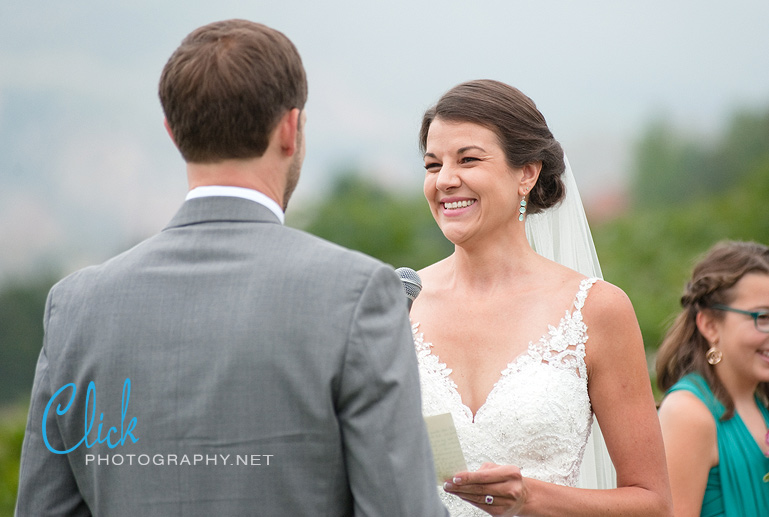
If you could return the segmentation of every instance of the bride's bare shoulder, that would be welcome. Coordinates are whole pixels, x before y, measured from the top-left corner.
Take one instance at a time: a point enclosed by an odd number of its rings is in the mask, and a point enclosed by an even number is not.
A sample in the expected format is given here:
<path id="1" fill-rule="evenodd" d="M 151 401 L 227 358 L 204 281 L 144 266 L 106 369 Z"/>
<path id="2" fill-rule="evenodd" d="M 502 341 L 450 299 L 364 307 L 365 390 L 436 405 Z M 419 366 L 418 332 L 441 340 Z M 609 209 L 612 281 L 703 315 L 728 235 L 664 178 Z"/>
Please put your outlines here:
<path id="1" fill-rule="evenodd" d="M 625 342 L 630 346 L 643 345 L 639 326 L 633 305 L 627 294 L 620 288 L 606 281 L 599 281 L 592 286 L 582 311 L 586 322 L 591 330 L 591 341 L 595 347 L 606 338 L 613 343 L 613 347 L 619 349 L 624 348 L 618 344 Z"/>
<path id="2" fill-rule="evenodd" d="M 627 294 L 619 287 L 611 283 L 601 279 L 592 286 L 589 294 L 590 302 L 588 311 L 604 314 L 608 313 L 613 314 L 617 314 L 617 312 L 629 312 L 634 314 L 632 304 Z"/>
<path id="3" fill-rule="evenodd" d="M 537 264 L 535 264 L 534 270 L 535 276 L 540 284 L 548 284 L 553 288 L 560 285 L 567 290 L 578 284 L 587 277 L 581 273 L 548 259 L 541 257 Z"/>

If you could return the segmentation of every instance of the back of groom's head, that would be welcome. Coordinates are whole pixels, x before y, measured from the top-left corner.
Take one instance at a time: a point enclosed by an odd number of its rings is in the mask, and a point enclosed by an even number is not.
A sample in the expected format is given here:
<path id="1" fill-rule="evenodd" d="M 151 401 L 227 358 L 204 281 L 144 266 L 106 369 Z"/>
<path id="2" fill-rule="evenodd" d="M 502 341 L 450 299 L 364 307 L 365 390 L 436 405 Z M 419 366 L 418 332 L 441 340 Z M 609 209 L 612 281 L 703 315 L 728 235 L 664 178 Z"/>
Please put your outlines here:
<path id="1" fill-rule="evenodd" d="M 283 114 L 294 108 L 303 109 L 307 96 L 307 81 L 301 59 L 296 48 L 285 35 L 264 25 L 244 20 L 226 20 L 200 27 L 188 35 L 169 59 L 162 72 L 159 87 L 159 96 L 173 138 L 185 161 L 195 163 L 213 163 L 229 159 L 247 159 L 261 156 L 266 150 L 270 134 Z"/>

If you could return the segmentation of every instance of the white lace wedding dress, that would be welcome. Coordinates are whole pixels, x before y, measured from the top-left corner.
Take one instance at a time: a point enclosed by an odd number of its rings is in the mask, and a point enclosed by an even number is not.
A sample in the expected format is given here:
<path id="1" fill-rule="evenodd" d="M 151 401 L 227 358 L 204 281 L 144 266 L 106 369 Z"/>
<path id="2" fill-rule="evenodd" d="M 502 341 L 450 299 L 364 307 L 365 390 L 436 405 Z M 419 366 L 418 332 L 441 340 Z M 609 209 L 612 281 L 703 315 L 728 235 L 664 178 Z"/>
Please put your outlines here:
<path id="1" fill-rule="evenodd" d="M 412 326 L 419 365 L 424 415 L 429 416 L 448 412 L 452 415 L 469 471 L 476 470 L 486 461 L 518 466 L 524 476 L 563 485 L 576 486 L 583 457 L 593 421 L 593 415 L 587 389 L 587 376 L 585 360 L 585 344 L 588 338 L 581 311 L 591 287 L 598 278 L 582 280 L 571 310 L 537 342 L 530 342 L 527 351 L 510 362 L 475 415 L 463 403 L 448 369 L 431 350 L 432 344 L 425 341 L 417 322 Z M 482 516 L 489 515 L 439 488 L 442 500 L 453 516 Z"/>

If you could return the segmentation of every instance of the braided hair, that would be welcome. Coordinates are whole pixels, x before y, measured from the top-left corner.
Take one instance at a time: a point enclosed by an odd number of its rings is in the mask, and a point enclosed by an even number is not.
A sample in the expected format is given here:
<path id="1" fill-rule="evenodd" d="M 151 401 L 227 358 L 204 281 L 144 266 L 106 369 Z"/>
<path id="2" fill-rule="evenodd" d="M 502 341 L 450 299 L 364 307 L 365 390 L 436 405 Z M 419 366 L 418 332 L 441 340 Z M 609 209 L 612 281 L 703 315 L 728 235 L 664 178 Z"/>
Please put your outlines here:
<path id="1" fill-rule="evenodd" d="M 734 298 L 733 286 L 747 274 L 752 273 L 769 274 L 769 247 L 753 242 L 723 241 L 711 248 L 695 267 L 681 297 L 682 310 L 668 331 L 659 349 L 656 360 L 657 384 L 665 392 L 685 375 L 694 372 L 699 373 L 706 381 L 716 397 L 722 402 L 726 410 L 721 420 L 730 419 L 734 413 L 734 402 L 715 373 L 714 367 L 706 361 L 706 352 L 711 346 L 699 331 L 696 322 L 697 313 L 701 311 L 711 311 L 714 318 L 721 319 L 725 317 L 722 312 L 709 309 L 715 304 L 728 305 Z M 760 383 L 758 390 L 765 404 L 769 399 L 769 383 Z"/>

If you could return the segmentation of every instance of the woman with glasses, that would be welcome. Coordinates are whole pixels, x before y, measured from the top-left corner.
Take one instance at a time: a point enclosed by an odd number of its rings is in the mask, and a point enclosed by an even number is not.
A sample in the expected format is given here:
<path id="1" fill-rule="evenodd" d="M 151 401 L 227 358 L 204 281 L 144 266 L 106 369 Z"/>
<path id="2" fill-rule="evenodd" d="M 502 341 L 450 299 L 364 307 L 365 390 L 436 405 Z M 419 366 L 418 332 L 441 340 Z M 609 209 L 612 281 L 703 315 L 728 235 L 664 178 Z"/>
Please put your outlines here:
<path id="1" fill-rule="evenodd" d="M 665 445 L 676 516 L 769 516 L 769 435 L 767 431 L 769 418 L 769 248 L 756 243 L 742 242 L 722 242 L 713 247 L 697 265 L 681 299 L 683 309 L 667 333 L 657 356 L 657 383 L 667 394 L 660 407 L 659 414 Z"/>

